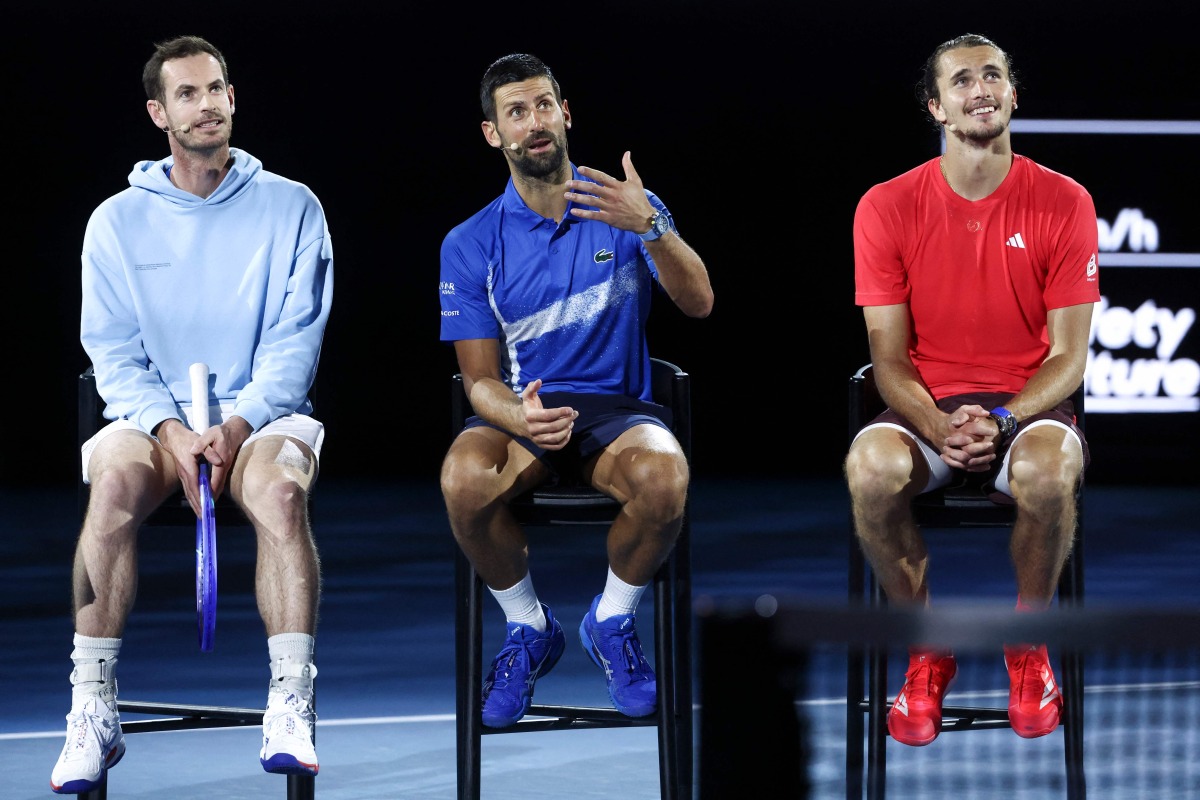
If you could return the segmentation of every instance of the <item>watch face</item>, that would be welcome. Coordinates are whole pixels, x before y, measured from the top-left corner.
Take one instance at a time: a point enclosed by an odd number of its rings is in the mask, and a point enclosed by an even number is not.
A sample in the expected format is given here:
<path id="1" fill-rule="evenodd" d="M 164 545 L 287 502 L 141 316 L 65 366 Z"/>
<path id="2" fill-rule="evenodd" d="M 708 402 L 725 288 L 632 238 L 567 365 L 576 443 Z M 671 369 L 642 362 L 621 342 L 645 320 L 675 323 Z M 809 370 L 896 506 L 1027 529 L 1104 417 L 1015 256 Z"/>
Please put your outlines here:
<path id="1" fill-rule="evenodd" d="M 1007 438 L 1013 433 L 1015 426 L 1015 418 L 1010 414 L 1000 414 L 993 411 L 990 416 L 997 425 L 1001 438 Z"/>
<path id="2" fill-rule="evenodd" d="M 660 211 L 656 216 L 653 222 L 652 228 L 654 232 L 660 236 L 664 234 L 669 228 L 669 223 L 667 215 L 663 212 Z"/>

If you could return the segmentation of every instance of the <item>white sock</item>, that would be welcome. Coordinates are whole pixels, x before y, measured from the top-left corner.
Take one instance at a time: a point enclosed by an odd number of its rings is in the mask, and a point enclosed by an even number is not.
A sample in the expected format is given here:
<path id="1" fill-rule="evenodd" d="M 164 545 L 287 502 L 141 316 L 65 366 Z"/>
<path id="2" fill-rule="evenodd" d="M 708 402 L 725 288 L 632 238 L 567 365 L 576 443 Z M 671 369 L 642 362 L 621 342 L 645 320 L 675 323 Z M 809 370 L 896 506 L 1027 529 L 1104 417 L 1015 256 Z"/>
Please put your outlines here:
<path id="1" fill-rule="evenodd" d="M 621 580 L 609 566 L 606 586 L 596 609 L 596 620 L 599 622 L 616 615 L 633 615 L 641 597 L 648 585 L 633 586 Z"/>
<path id="2" fill-rule="evenodd" d="M 507 621 L 532 627 L 540 633 L 546 631 L 548 623 L 537 596 L 533 588 L 530 574 L 526 573 L 525 577 L 512 587 L 502 590 L 489 589 L 503 610 Z"/>
<path id="3" fill-rule="evenodd" d="M 312 663 L 315 649 L 315 640 L 312 635 L 301 633 L 285 633 L 269 637 L 268 642 L 269 654 L 272 661 L 285 657 L 289 657 L 302 663 Z"/>
<path id="4" fill-rule="evenodd" d="M 71 656 L 76 665 L 86 662 L 116 660 L 123 640 L 119 638 L 104 638 L 90 637 L 75 633 L 73 640 L 74 649 Z"/>

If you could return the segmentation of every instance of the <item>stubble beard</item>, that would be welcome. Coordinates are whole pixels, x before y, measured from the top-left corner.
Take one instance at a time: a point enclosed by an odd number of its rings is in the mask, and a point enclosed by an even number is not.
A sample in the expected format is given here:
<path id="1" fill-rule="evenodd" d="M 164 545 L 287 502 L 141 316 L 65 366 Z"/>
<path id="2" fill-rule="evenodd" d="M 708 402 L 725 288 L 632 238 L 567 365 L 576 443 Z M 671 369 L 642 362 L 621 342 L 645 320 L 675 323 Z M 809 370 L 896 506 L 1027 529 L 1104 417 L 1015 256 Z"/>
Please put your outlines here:
<path id="1" fill-rule="evenodd" d="M 978 145 L 985 145 L 999 138 L 1007 129 L 1007 122 L 1001 121 L 978 130 L 969 130 L 965 132 L 965 138 Z"/>
<path id="2" fill-rule="evenodd" d="M 232 119 L 227 116 L 219 118 L 223 124 L 223 136 L 218 140 L 214 141 L 207 138 L 201 139 L 197 133 L 195 142 L 191 138 L 196 132 L 195 126 L 187 133 L 181 135 L 177 132 L 176 137 L 182 147 L 186 150 L 201 158 L 214 156 L 221 153 L 229 148 L 232 134 Z"/>
<path id="3" fill-rule="evenodd" d="M 565 138 L 553 133 L 546 134 L 553 140 L 554 146 L 542 153 L 529 153 L 524 150 L 516 157 L 515 166 L 519 172 L 530 179 L 543 180 L 557 176 L 565 167 L 567 160 Z"/>

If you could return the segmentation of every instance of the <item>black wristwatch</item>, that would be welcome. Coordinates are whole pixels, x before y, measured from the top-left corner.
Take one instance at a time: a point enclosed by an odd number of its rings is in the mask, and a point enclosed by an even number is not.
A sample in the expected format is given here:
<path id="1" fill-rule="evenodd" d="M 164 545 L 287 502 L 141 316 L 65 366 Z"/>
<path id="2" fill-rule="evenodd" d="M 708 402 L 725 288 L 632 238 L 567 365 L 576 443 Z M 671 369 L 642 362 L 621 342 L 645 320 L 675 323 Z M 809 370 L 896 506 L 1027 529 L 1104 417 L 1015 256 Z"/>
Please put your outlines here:
<path id="1" fill-rule="evenodd" d="M 993 420 L 997 425 L 1000 431 L 994 443 L 998 446 L 1012 437 L 1016 432 L 1018 425 L 1017 419 L 1009 410 L 1003 407 L 998 407 L 989 412 L 989 418 Z"/>
<path id="2" fill-rule="evenodd" d="M 650 229 L 646 232 L 638 234 L 643 241 L 648 242 L 657 240 L 669 230 L 669 219 L 666 213 L 660 210 L 648 219 Z"/>

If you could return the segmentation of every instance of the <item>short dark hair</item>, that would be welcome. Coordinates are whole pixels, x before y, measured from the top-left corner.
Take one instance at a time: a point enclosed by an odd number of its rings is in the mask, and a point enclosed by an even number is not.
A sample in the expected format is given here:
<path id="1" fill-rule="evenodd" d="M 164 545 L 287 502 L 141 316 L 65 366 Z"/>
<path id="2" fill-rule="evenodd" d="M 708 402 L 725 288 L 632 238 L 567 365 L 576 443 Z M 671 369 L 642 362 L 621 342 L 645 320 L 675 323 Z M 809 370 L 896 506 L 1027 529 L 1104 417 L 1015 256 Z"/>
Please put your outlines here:
<path id="1" fill-rule="evenodd" d="M 515 53 L 498 58 L 487 69 L 480 83 L 480 100 L 485 119 L 493 123 L 497 121 L 494 93 L 496 89 L 502 86 L 538 77 L 547 77 L 553 88 L 556 100 L 561 104 L 562 100 L 561 89 L 549 67 L 540 59 L 534 55 L 523 53 Z"/>
<path id="2" fill-rule="evenodd" d="M 155 52 L 144 66 L 142 81 L 148 99 L 163 102 L 165 98 L 165 88 L 162 77 L 162 68 L 165 62 L 203 53 L 213 56 L 220 65 L 225 85 L 229 85 L 228 68 L 224 57 L 220 50 L 203 38 L 196 36 L 184 35 L 160 42 L 155 45 Z"/>
<path id="3" fill-rule="evenodd" d="M 946 52 L 953 49 L 985 46 L 994 48 L 1001 56 L 1008 74 L 1009 83 L 1015 89 L 1017 85 L 1017 80 L 1010 55 L 992 40 L 983 35 L 967 33 L 956 37 L 939 44 L 923 65 L 921 78 L 916 85 L 916 96 L 923 109 L 928 110 L 928 100 L 937 100 L 940 104 L 940 91 L 937 84 L 940 57 Z"/>

